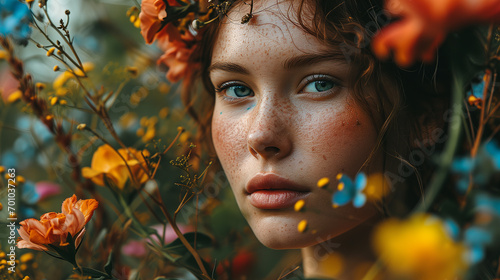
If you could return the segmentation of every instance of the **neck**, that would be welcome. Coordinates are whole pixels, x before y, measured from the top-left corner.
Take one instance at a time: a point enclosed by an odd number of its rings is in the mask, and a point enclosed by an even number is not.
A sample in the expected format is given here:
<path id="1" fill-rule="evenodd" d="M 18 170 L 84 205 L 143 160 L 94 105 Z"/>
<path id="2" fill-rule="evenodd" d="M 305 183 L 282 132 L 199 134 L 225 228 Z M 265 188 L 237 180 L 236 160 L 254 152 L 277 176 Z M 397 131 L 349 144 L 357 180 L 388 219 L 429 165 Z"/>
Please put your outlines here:
<path id="1" fill-rule="evenodd" d="M 373 254 L 371 243 L 372 232 L 374 227 L 380 219 L 375 217 L 352 229 L 338 236 L 315 245 L 301 249 L 303 261 L 304 275 L 307 278 L 322 278 L 344 280 L 361 279 L 362 277 L 374 262 L 376 258 Z"/>

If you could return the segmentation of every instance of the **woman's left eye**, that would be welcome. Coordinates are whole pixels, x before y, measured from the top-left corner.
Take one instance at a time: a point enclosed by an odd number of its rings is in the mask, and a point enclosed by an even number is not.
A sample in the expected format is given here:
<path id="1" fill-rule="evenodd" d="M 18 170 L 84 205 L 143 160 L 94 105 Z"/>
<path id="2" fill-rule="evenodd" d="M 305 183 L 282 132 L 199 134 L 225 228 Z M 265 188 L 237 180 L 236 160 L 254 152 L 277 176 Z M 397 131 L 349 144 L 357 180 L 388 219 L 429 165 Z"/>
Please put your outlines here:
<path id="1" fill-rule="evenodd" d="M 333 88 L 338 85 L 334 82 L 329 80 L 317 80 L 309 83 L 304 87 L 303 92 L 310 93 L 320 92 L 324 92 L 333 89 Z"/>

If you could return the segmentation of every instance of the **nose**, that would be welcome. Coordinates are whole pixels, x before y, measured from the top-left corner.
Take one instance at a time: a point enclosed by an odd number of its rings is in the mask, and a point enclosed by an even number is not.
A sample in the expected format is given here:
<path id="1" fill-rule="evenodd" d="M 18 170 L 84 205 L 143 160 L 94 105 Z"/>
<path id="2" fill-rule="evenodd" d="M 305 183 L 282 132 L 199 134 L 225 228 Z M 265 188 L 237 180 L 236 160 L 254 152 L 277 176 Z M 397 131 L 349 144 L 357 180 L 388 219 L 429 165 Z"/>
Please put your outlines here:
<path id="1" fill-rule="evenodd" d="M 247 139 L 248 147 L 250 152 L 255 158 L 269 160 L 273 159 L 276 160 L 284 158 L 290 154 L 292 150 L 291 119 L 288 115 L 272 104 L 261 104 L 256 108 L 253 109 L 256 110 L 256 115 L 249 121 L 250 127 Z"/>

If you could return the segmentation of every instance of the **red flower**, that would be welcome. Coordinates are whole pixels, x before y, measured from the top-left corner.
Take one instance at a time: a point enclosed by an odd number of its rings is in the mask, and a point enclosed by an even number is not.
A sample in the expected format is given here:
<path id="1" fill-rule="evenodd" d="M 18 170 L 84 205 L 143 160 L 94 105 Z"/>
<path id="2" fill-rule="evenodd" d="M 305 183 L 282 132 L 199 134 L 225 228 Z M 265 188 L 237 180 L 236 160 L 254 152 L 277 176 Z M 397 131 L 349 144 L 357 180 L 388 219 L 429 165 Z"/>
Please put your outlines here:
<path id="1" fill-rule="evenodd" d="M 386 0 L 386 8 L 389 13 L 394 16 L 401 17 L 401 19 L 383 28 L 375 37 L 372 43 L 373 50 L 378 57 L 383 58 L 387 58 L 393 50 L 396 63 L 403 67 L 408 66 L 417 60 L 421 60 L 425 62 L 429 62 L 433 60 L 437 49 L 446 37 L 447 33 L 467 25 L 479 23 L 500 23 L 500 2 L 495 0 Z"/>

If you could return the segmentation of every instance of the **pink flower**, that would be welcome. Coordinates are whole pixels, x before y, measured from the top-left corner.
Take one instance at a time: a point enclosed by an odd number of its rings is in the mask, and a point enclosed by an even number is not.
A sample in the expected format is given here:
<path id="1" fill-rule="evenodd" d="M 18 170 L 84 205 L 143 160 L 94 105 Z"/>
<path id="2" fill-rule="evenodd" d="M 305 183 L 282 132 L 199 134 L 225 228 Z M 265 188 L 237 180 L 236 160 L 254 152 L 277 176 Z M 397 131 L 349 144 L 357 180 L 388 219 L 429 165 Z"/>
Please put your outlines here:
<path id="1" fill-rule="evenodd" d="M 16 92 L 17 92 L 19 87 L 19 83 L 11 73 L 7 70 L 2 70 L 4 71 L 0 71 L 0 94 L 2 98 L 4 101 L 8 101 L 10 96 Z"/>
<path id="2" fill-rule="evenodd" d="M 50 182 L 42 181 L 35 183 L 35 188 L 40 197 L 39 196 L 39 201 L 41 201 L 48 197 L 56 195 L 61 193 L 61 187 L 57 184 Z"/>
<path id="3" fill-rule="evenodd" d="M 147 251 L 147 247 L 146 246 L 145 241 L 139 240 L 132 240 L 125 244 L 122 248 L 122 253 L 129 256 L 136 257 L 141 257 L 145 255 Z M 163 234 L 163 225 L 160 224 L 150 227 L 157 231 L 158 234 L 164 238 L 163 242 L 166 244 L 170 243 L 178 237 L 175 232 L 170 225 L 166 226 L 165 234 Z M 178 224 L 179 230 L 183 233 L 190 232 L 194 230 L 192 226 L 186 226 Z M 152 235 L 151 238 L 158 242 L 160 242 L 156 236 L 157 235 Z"/>
<path id="4" fill-rule="evenodd" d="M 372 43 L 373 50 L 377 56 L 383 59 L 388 57 L 393 50 L 394 57 L 397 64 L 403 67 L 409 66 L 417 60 L 421 60 L 425 62 L 429 62 L 433 60 L 437 49 L 444 40 L 448 32 L 452 31 L 467 25 L 482 23 L 500 23 L 500 4 L 498 0 L 393 0 L 386 0 L 386 8 L 389 13 L 394 16 L 401 17 L 401 19 L 383 28 L 375 37 Z"/>

